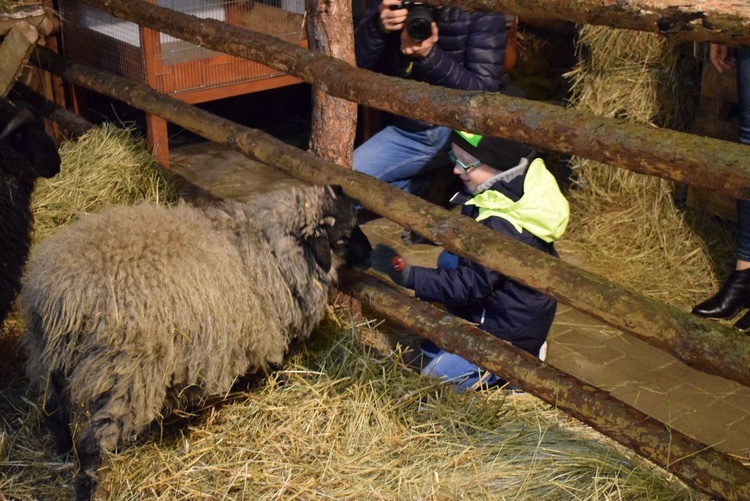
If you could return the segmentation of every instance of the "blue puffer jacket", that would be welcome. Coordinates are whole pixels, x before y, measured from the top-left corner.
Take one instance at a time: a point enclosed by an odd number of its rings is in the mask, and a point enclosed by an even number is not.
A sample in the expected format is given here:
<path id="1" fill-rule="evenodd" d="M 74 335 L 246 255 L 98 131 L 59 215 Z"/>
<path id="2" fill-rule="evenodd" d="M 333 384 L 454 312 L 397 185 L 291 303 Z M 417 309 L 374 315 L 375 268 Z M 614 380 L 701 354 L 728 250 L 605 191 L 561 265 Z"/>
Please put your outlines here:
<path id="1" fill-rule="evenodd" d="M 427 57 L 420 59 L 405 57 L 400 51 L 400 32 L 385 33 L 379 29 L 379 0 L 369 0 L 367 12 L 355 31 L 355 51 L 357 66 L 392 76 L 396 76 L 460 90 L 491 91 L 499 90 L 507 40 L 505 17 L 499 13 L 478 12 L 468 13 L 455 8 L 443 7 L 432 10 L 439 30 L 439 40 Z"/>
<path id="2" fill-rule="evenodd" d="M 557 303 L 554 299 L 521 284 L 487 267 L 456 255 L 458 262 L 457 268 L 448 270 L 413 266 L 405 287 L 413 289 L 416 297 L 428 301 L 443 303 L 451 313 L 475 324 L 482 329 L 536 356 L 545 340 L 555 315 Z M 492 229 L 556 257 L 557 253 L 552 242 L 548 243 L 524 229 L 519 232 L 512 223 L 503 218 L 494 216 L 481 220 L 482 224 Z M 513 201 L 519 200 L 524 192 L 522 175 L 510 182 L 499 182 L 489 188 L 500 192 Z M 456 195 L 451 202 L 463 205 L 462 213 L 476 219 L 480 209 L 473 205 L 464 205 L 472 196 L 462 193 Z"/>

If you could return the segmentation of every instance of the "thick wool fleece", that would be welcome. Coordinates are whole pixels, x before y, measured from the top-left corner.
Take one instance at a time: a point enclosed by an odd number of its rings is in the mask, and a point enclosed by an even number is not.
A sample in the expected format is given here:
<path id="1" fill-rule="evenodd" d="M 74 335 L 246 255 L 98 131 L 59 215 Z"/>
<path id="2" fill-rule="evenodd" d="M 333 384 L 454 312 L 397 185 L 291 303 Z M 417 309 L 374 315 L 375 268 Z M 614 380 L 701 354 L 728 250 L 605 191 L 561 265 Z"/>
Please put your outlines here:
<path id="1" fill-rule="evenodd" d="M 335 278 L 335 268 L 321 270 L 300 239 L 320 231 L 320 220 L 330 199 L 320 186 L 273 193 L 246 204 L 228 202 L 201 209 L 182 204 L 170 209 L 148 203 L 134 207 L 118 207 L 86 218 L 46 239 L 33 254 L 20 300 L 28 327 L 23 339 L 29 354 L 27 373 L 37 386 L 56 392 L 58 401 L 48 400 L 48 404 L 70 406 L 76 443 L 94 439 L 103 449 L 112 450 L 121 441 L 139 433 L 164 412 L 229 390 L 238 376 L 265 370 L 270 364 L 280 364 L 291 340 L 306 338 L 324 316 L 328 286 Z M 352 229 L 356 223 L 352 204 L 349 224 Z"/>

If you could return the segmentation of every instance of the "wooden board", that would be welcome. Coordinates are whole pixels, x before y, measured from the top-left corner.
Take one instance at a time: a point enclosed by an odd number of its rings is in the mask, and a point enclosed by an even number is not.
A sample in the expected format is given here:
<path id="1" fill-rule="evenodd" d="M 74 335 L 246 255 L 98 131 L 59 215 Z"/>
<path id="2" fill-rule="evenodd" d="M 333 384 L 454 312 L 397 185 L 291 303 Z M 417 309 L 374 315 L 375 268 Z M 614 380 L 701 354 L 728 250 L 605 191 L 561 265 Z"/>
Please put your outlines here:
<path id="1" fill-rule="evenodd" d="M 12 28 L 8 31 L 0 47 L 0 96 L 6 97 L 19 76 L 39 38 L 39 34 L 35 28 L 27 22 L 22 20 L 15 23 Z"/>
<path id="2" fill-rule="evenodd" d="M 4 12 L 0 12 L 0 36 L 5 35 L 18 21 L 25 21 L 36 28 L 43 36 L 50 35 L 54 27 L 54 22 L 45 10 L 42 5 L 28 5 Z"/>

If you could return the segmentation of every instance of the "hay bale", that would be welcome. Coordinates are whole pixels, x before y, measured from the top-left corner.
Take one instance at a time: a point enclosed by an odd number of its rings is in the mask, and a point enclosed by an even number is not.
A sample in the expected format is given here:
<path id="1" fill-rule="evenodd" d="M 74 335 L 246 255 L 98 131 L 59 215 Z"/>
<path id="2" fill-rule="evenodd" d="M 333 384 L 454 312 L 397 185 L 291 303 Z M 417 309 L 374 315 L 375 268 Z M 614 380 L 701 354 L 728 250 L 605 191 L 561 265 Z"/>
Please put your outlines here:
<path id="1" fill-rule="evenodd" d="M 35 241 L 42 239 L 57 228 L 72 223 L 85 213 L 97 212 L 106 206 L 116 204 L 130 205 L 147 200 L 167 204 L 173 203 L 176 198 L 176 191 L 168 175 L 156 162 L 147 147 L 145 140 L 134 135 L 133 130 L 120 128 L 113 124 L 106 124 L 88 132 L 75 141 L 67 141 L 60 146 L 61 172 L 55 178 L 37 183 L 33 200 L 33 209 L 35 220 Z"/>
<path id="2" fill-rule="evenodd" d="M 731 235 L 704 216 L 686 214 L 675 199 L 680 189 L 671 182 L 575 157 L 571 162 L 575 185 L 571 192 L 571 222 L 560 246 L 563 256 L 569 254 L 582 266 L 647 295 L 687 310 L 715 288 L 714 263 L 725 259 L 730 249 Z M 686 46 L 653 34 L 584 25 L 581 29 L 578 49 L 580 61 L 577 67 L 566 75 L 571 87 L 571 106 L 593 114 L 678 130 L 685 129 L 694 113 L 695 88 L 699 81 L 695 58 L 686 52 Z"/>
<path id="3" fill-rule="evenodd" d="M 26 0 L 0 0 L 0 13 L 8 12 L 24 5 L 32 3 L 36 4 L 41 2 L 30 2 Z"/>

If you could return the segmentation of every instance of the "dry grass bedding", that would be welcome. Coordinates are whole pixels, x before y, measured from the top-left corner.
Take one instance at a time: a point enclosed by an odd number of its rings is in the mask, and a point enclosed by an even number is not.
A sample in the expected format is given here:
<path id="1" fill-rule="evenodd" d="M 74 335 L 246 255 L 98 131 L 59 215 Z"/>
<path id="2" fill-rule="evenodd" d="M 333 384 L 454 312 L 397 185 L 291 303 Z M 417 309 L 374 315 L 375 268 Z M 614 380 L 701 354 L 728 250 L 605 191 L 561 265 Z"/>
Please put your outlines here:
<path id="1" fill-rule="evenodd" d="M 305 347 L 299 347 L 285 367 L 250 390 L 227 395 L 228 399 L 184 419 L 167 418 L 167 423 L 109 457 L 101 474 L 100 499 L 117 500 L 140 499 L 188 500 L 203 499 L 357 499 L 408 500 L 485 499 L 583 500 L 640 499 L 680 500 L 704 498 L 669 478 L 663 471 L 529 395 L 497 389 L 478 393 L 457 393 L 449 386 L 420 376 L 401 365 L 398 353 L 384 357 L 368 348 L 362 338 L 372 332 L 368 324 L 352 325 L 343 314 L 333 312 Z M 38 409 L 27 399 L 23 377 L 6 375 L 0 393 L 0 413 L 3 417 L 0 451 L 0 492 L 14 499 L 55 499 L 69 490 L 74 467 L 70 460 L 51 456 L 46 433 L 40 428 Z"/>
<path id="2" fill-rule="evenodd" d="M 332 307 L 326 320 L 306 345 L 297 347 L 284 369 L 261 381 L 238 389 L 190 415 L 166 416 L 164 422 L 104 460 L 99 498 L 110 500 L 154 499 L 175 500 L 216 499 L 348 499 L 419 500 L 480 499 L 578 500 L 705 499 L 657 467 L 528 394 L 496 389 L 478 393 L 457 393 L 449 386 L 421 376 L 402 365 L 400 353 L 380 353 L 369 347 L 377 332 L 371 322 L 353 321 L 341 307 Z M 132 139 L 129 134 L 108 127 L 63 148 L 63 174 L 38 189 L 35 209 L 41 238 L 60 225 L 68 224 L 83 212 L 95 211 L 110 203 L 131 203 L 143 199 L 170 201 L 173 191 L 154 167 L 142 141 Z M 3 358 L 0 368 L 0 499 L 55 500 L 72 494 L 71 482 L 75 467 L 71 457 L 56 457 L 51 453 L 49 437 L 41 425 L 37 397 L 28 392 L 17 342 L 22 326 L 10 318 L 0 339 Z M 104 144 L 110 139 L 122 140 L 123 145 Z M 110 158 L 114 151 L 125 152 L 121 158 Z"/>
<path id="3" fill-rule="evenodd" d="M 141 201 L 149 200 L 166 204 L 172 203 L 176 198 L 175 189 L 168 176 L 158 165 L 148 150 L 144 139 L 134 135 L 132 129 L 118 127 L 113 124 L 106 124 L 102 127 L 92 129 L 75 141 L 68 141 L 61 144 L 59 151 L 61 158 L 61 172 L 51 179 L 38 179 L 34 194 L 33 207 L 35 222 L 35 239 L 42 239 L 57 228 L 70 224 L 86 213 L 98 212 L 105 206 L 117 204 L 131 205 Z"/>

